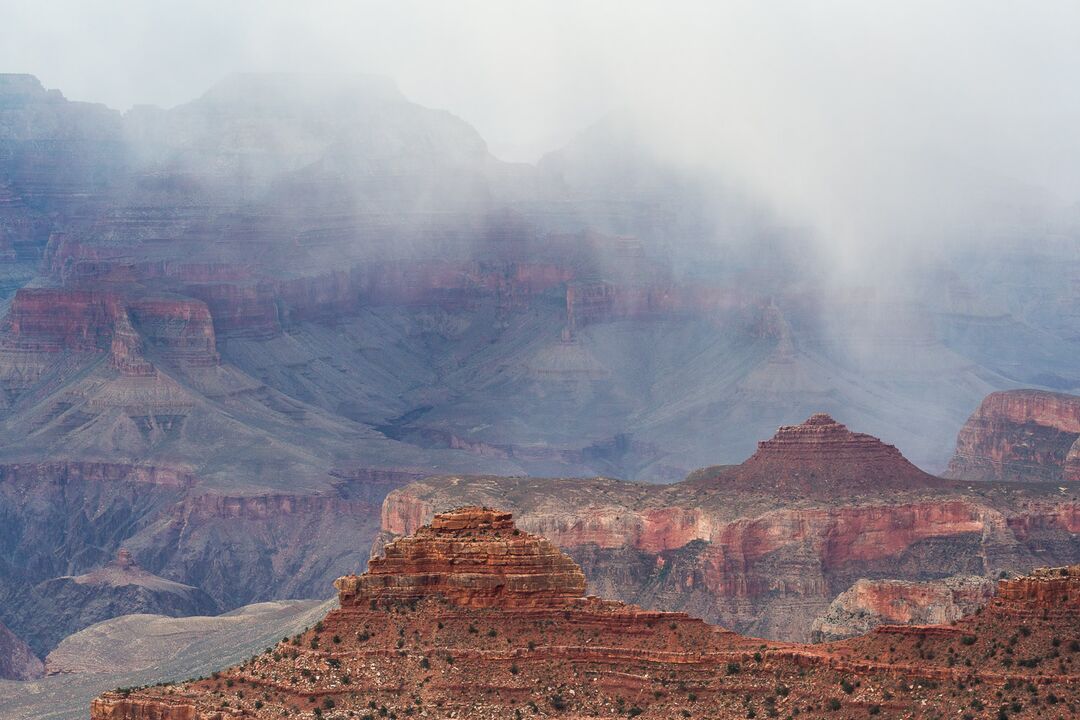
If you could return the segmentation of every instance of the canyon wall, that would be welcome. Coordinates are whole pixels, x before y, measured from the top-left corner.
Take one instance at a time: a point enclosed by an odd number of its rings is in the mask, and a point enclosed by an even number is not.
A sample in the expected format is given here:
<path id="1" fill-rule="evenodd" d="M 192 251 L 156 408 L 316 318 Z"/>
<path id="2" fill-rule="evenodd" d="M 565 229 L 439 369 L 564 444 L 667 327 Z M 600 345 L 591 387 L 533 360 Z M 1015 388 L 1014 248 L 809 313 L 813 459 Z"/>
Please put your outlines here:
<path id="1" fill-rule="evenodd" d="M 958 436 L 955 454 L 949 465 L 946 476 L 966 480 L 1000 480 L 1056 482 L 1073 482 L 1080 479 L 1080 397 L 1066 394 L 1032 390 L 1016 390 L 994 393 L 986 397 L 962 428 Z"/>
<path id="2" fill-rule="evenodd" d="M 837 644 L 801 646 L 745 638 L 682 613 L 647 611 L 631 605 L 584 596 L 584 578 L 572 561 L 543 539 L 517 530 L 508 512 L 473 506 L 435 515 L 431 524 L 388 545 L 386 557 L 366 574 L 338 579 L 339 606 L 308 630 L 283 639 L 245 661 L 205 677 L 151 687 L 123 688 L 102 694 L 91 703 L 91 720 L 210 720 L 233 716 L 268 718 L 289 715 L 441 715 L 475 720 L 564 713 L 569 717 L 615 716 L 732 718 L 830 712 L 839 717 L 953 715 L 973 706 L 967 686 L 1011 692 L 1018 684 L 1034 689 L 1006 712 L 1011 717 L 1041 717 L 1040 698 L 1071 708 L 1077 699 L 1077 672 L 1066 661 L 1040 668 L 1041 657 L 1076 632 L 1080 567 L 1048 569 L 1037 575 L 1001 583 L 998 599 L 977 615 L 960 618 L 953 625 L 891 626 Z M 1026 660 L 986 663 L 986 650 L 1020 620 L 1026 629 L 1013 644 Z M 1045 612 L 1064 603 L 1064 611 Z"/>
<path id="3" fill-rule="evenodd" d="M 382 534 L 373 551 L 376 555 L 388 539 L 414 532 L 438 511 L 463 504 L 502 504 L 516 513 L 520 527 L 548 538 L 583 566 L 592 592 L 649 607 L 685 610 L 743 633 L 790 640 L 810 639 L 814 622 L 836 597 L 861 579 L 922 582 L 962 574 L 991 578 L 1002 572 L 1024 572 L 1048 561 L 1061 564 L 1080 560 L 1080 503 L 1054 486 L 967 485 L 929 476 L 908 462 L 897 450 L 868 435 L 851 432 L 823 415 L 815 415 L 802 425 L 783 427 L 741 466 L 697 471 L 686 482 L 660 487 L 603 479 L 428 478 L 390 493 L 382 505 Z"/>
<path id="4" fill-rule="evenodd" d="M 813 622 L 811 637 L 814 642 L 825 642 L 864 634 L 881 625 L 896 624 L 937 625 L 948 624 L 973 613 L 986 604 L 993 595 L 994 584 L 986 578 L 978 576 L 955 576 L 944 579 L 922 582 L 911 582 L 895 580 L 860 580 L 834 599 L 825 612 Z"/>

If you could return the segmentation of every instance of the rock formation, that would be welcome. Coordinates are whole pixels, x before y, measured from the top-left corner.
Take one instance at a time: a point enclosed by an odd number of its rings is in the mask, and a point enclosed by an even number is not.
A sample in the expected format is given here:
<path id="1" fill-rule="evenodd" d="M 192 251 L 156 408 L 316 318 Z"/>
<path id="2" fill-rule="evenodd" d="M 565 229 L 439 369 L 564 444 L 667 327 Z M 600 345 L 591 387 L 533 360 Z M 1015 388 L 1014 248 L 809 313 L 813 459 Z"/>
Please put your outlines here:
<path id="1" fill-rule="evenodd" d="M 989 394 L 967 421 L 958 435 L 955 454 L 945 476 L 965 480 L 1006 480 L 1028 482 L 1074 482 L 1080 480 L 1080 397 L 1037 390 L 1016 390 Z"/>
<path id="2" fill-rule="evenodd" d="M 814 642 L 831 641 L 868 633 L 879 625 L 893 624 L 936 625 L 947 624 L 972 613 L 986 604 L 992 596 L 994 586 L 990 580 L 977 576 L 954 576 L 946 579 L 921 582 L 912 582 L 897 580 L 859 580 L 853 586 L 836 597 L 823 614 L 813 621 L 811 637 Z"/>
<path id="3" fill-rule="evenodd" d="M 737 467 L 721 471 L 712 476 L 708 471 L 699 473 L 697 481 L 744 491 L 770 492 L 785 496 L 833 498 L 847 494 L 889 490 L 910 490 L 941 485 L 940 480 L 920 470 L 906 459 L 895 446 L 889 445 L 870 435 L 853 432 L 824 413 L 816 413 L 799 425 L 780 427 L 771 439 L 760 442 L 754 455 Z"/>
<path id="4" fill-rule="evenodd" d="M 390 493 L 383 504 L 383 541 L 414 532 L 438 511 L 465 503 L 504 504 L 517 514 L 520 527 L 546 536 L 583 566 L 592 593 L 649 607 L 684 610 L 747 634 L 785 640 L 810 640 L 815 619 L 827 612 L 830 602 L 860 579 L 926 582 L 959 574 L 993 578 L 1001 572 L 1025 572 L 1046 562 L 1067 563 L 1078 561 L 1076 538 L 1080 530 L 1080 503 L 1054 485 L 969 484 L 935 478 L 915 468 L 894 448 L 816 414 L 804 425 L 782 428 L 741 466 L 700 470 L 683 482 L 659 487 L 599 478 L 555 479 L 474 477 L 428 478 Z M 912 617 L 934 617 L 932 608 L 916 609 L 920 597 L 933 606 L 934 594 L 911 594 Z"/>
<path id="5" fill-rule="evenodd" d="M 1024 303 L 1023 320 L 961 317 L 929 292 L 899 306 L 868 291 L 828 291 L 805 261 L 808 246 L 747 198 L 734 197 L 715 218 L 716 196 L 667 173 L 625 138 L 603 131 L 534 167 L 497 161 L 474 129 L 452 115 L 410 103 L 388 80 L 239 75 L 172 109 L 137 107 L 126 113 L 68 100 L 27 75 L 0 79 L 0 514 L 1 604 L 5 622 L 40 654 L 48 651 L 32 622 L 44 602 L 29 591 L 49 578 L 85 575 L 128 546 L 149 572 L 200 588 L 222 609 L 269 598 L 321 595 L 330 579 L 363 565 L 385 491 L 426 475 L 613 476 L 673 482 L 700 465 L 740 460 L 778 424 L 823 408 L 894 443 L 925 467 L 940 467 L 963 416 L 986 391 L 1025 382 L 1071 388 L 1076 294 L 1021 277 L 1041 308 Z M 573 524 L 565 504 L 550 515 L 595 586 L 614 597 L 689 609 L 762 633 L 797 637 L 832 597 L 863 576 L 879 578 L 898 565 L 904 577 L 1027 569 L 1043 551 L 1047 562 L 1067 559 L 1070 508 L 1039 494 L 937 504 L 931 482 L 881 449 L 842 434 L 810 430 L 806 436 L 854 452 L 849 475 L 833 485 L 811 458 L 792 463 L 765 450 L 758 471 L 740 476 L 712 470 L 664 501 L 595 501 L 596 518 Z M 831 494 L 881 489 L 904 508 L 894 516 L 869 501 L 841 512 Z M 700 252 L 716 234 L 753 240 L 748 251 Z M 742 492 L 745 486 L 771 487 L 794 507 L 782 513 L 774 497 Z M 1008 338 L 988 353 L 980 339 L 986 326 Z M 983 305 L 977 292 L 962 307 Z"/>
<path id="6" fill-rule="evenodd" d="M 139 567 L 128 550 L 121 549 L 114 560 L 86 574 L 54 578 L 43 582 L 34 587 L 32 592 L 36 599 L 34 617 L 24 619 L 24 625 L 35 627 L 34 640 L 40 647 L 51 648 L 65 637 L 94 623 L 127 614 L 142 613 L 182 616 L 214 614 L 219 608 L 210 596 L 198 588 L 162 578 Z"/>
<path id="7" fill-rule="evenodd" d="M 31 680 L 41 676 L 44 669 L 43 663 L 23 640 L 10 631 L 7 627 L 0 623 L 0 679 L 17 680 Z"/>
<path id="8" fill-rule="evenodd" d="M 384 556 L 371 559 L 365 575 L 343 577 L 336 581 L 343 607 L 370 602 L 389 604 L 417 601 L 432 594 L 445 596 L 457 605 L 474 608 L 496 607 L 513 608 L 561 606 L 585 593 L 585 576 L 573 561 L 544 539 L 521 534 L 514 527 L 510 513 L 500 513 L 484 508 L 471 508 L 435 517 L 430 525 L 420 529 L 416 534 L 393 542 L 386 547 Z"/>
<path id="9" fill-rule="evenodd" d="M 472 506 L 436 516 L 431 525 L 389 547 L 388 557 L 369 574 L 339 580 L 339 607 L 307 631 L 283 640 L 238 665 L 199 680 L 105 693 L 91 703 L 91 720 L 222 720 L 226 718 L 426 716 L 472 719 L 548 714 L 576 717 L 623 715 L 659 718 L 768 716 L 837 713 L 837 717 L 954 715 L 986 705 L 966 688 L 1000 688 L 1008 716 L 1041 717 L 1044 703 L 1074 712 L 1080 696 L 1080 675 L 1060 648 L 1055 659 L 1051 650 L 1080 629 L 1076 612 L 1042 613 L 1042 609 L 1080 591 L 1080 569 L 1047 571 L 1045 578 L 1003 582 L 1000 602 L 953 625 L 885 629 L 842 643 L 809 646 L 783 645 L 744 638 L 679 613 L 652 612 L 583 595 L 582 574 L 547 542 L 514 529 L 509 514 Z M 1046 652 L 1033 663 L 974 664 L 977 654 L 996 640 L 995 632 L 1025 617 L 1022 650 Z M 1017 684 L 1035 689 L 1021 702 L 1010 704 Z M 932 644 L 938 652 L 913 660 L 911 650 Z"/>

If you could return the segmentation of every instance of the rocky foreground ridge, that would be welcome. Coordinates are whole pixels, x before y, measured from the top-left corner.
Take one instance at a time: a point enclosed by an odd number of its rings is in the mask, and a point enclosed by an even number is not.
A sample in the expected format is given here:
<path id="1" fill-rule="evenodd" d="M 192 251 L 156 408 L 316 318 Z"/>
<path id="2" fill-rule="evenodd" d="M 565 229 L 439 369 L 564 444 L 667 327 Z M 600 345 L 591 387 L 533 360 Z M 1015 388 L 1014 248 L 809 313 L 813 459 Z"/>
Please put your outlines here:
<path id="1" fill-rule="evenodd" d="M 386 556 L 363 575 L 338 580 L 340 606 L 307 631 L 283 640 L 239 665 L 193 681 L 106 693 L 92 702 L 91 720 L 224 720 L 235 718 L 455 717 L 464 718 L 641 716 L 647 718 L 781 716 L 827 714 L 833 717 L 940 717 L 967 714 L 986 718 L 1002 709 L 1007 717 L 1066 716 L 1077 713 L 1080 683 L 1076 638 L 1080 625 L 1080 566 L 1048 570 L 1000 584 L 997 597 L 980 613 L 943 626 L 887 626 L 850 641 L 810 646 L 774 643 L 743 637 L 680 613 L 653 612 L 584 595 L 583 573 L 547 540 L 518 531 L 508 513 L 470 506 L 439 515 L 416 534 L 388 545 Z"/>
<path id="2" fill-rule="evenodd" d="M 457 477 L 429 478 L 392 491 L 383 503 L 383 541 L 414 532 L 437 512 L 464 504 L 502 505 L 514 512 L 522 529 L 547 537 L 583 566 L 591 593 L 648 607 L 685 611 L 747 634 L 784 640 L 809 641 L 815 620 L 828 611 L 829 603 L 860 580 L 936 581 L 959 574 L 995 579 L 1003 572 L 1017 575 L 1046 564 L 1062 565 L 1080 561 L 1080 503 L 1076 494 L 1051 483 L 970 483 L 934 477 L 916 468 L 894 448 L 866 434 L 852 432 L 827 416 L 815 415 L 802 425 L 783 427 L 742 465 L 699 470 L 682 483 L 658 486 L 602 478 L 568 479 Z"/>

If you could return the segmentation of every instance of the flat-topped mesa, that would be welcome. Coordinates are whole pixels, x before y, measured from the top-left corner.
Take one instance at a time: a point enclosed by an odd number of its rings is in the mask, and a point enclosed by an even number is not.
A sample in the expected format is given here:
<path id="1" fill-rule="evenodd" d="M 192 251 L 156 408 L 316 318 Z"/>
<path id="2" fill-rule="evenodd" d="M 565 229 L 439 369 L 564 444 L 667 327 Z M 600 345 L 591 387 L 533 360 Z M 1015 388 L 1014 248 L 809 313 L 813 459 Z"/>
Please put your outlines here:
<path id="1" fill-rule="evenodd" d="M 371 559 L 366 574 L 341 577 L 335 582 L 342 607 L 392 604 L 413 602 L 429 597 L 443 597 L 460 606 L 475 608 L 499 607 L 504 609 L 563 607 L 585 596 L 585 575 L 576 564 L 546 539 L 516 530 L 510 513 L 478 507 L 465 507 L 436 515 L 431 524 L 423 527 L 413 535 L 399 539 L 387 546 L 383 557 Z"/>
<path id="2" fill-rule="evenodd" d="M 896 447 L 867 434 L 854 432 L 824 413 L 815 413 L 802 424 L 780 427 L 771 439 L 759 442 L 757 451 L 741 465 L 726 470 L 713 478 L 717 482 L 754 492 L 795 493 L 803 496 L 817 494 L 834 498 L 835 493 L 872 492 L 884 489 L 901 490 L 942 485 L 942 481 L 916 467 L 905 458 Z"/>

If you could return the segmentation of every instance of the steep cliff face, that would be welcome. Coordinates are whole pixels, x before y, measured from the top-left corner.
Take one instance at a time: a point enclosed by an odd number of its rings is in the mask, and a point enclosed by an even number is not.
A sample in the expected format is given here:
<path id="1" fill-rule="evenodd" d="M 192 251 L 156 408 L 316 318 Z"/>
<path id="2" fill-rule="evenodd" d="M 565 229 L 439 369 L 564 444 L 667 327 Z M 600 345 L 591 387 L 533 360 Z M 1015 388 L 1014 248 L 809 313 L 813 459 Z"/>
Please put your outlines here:
<path id="1" fill-rule="evenodd" d="M 821 712 L 835 713 L 838 717 L 949 715 L 961 713 L 971 700 L 969 693 L 940 691 L 945 685 L 1013 688 L 1016 683 L 1038 682 L 1049 704 L 1077 702 L 1077 671 L 1065 664 L 1048 674 L 1009 664 L 998 670 L 975 665 L 969 647 L 1019 617 L 1028 618 L 1022 650 L 1049 647 L 1080 627 L 1073 607 L 1079 579 L 1069 569 L 1054 571 L 1052 588 L 1031 589 L 1031 580 L 1002 584 L 1002 601 L 977 618 L 963 618 L 954 625 L 901 628 L 907 637 L 883 631 L 834 645 L 783 645 L 740 637 L 680 613 L 648 612 L 630 605 L 585 597 L 582 573 L 548 542 L 515 529 L 509 514 L 476 506 L 436 515 L 431 525 L 388 546 L 388 555 L 367 574 L 338 580 L 339 606 L 308 631 L 288 637 L 238 665 L 195 681 L 107 692 L 91 702 L 91 720 L 206 720 L 228 717 L 434 715 L 470 719 L 515 717 L 528 712 L 578 717 L 622 715 L 662 718 L 695 716 L 725 718 Z M 952 649 L 912 660 L 906 638 L 916 635 Z M 1036 717 L 1043 711 L 1032 702 L 1012 705 L 1009 716 Z M 1069 611 L 1043 615 L 1042 609 L 1064 598 Z M 975 643 L 960 640 L 975 632 Z"/>
<path id="2" fill-rule="evenodd" d="M 383 503 L 382 535 L 375 552 L 390 538 L 413 532 L 437 511 L 464 503 L 493 504 L 501 501 L 517 513 L 522 528 L 545 535 L 582 565 L 594 593 L 657 608 L 685 610 L 745 633 L 788 640 L 809 640 L 815 620 L 839 594 L 861 579 L 921 582 L 962 574 L 992 577 L 1002 571 L 1023 572 L 1047 560 L 1066 564 L 1080 558 L 1080 504 L 1054 486 L 969 486 L 928 476 L 906 461 L 894 448 L 817 415 L 801 426 L 784 427 L 742 466 L 701 471 L 682 483 L 661 487 L 601 479 L 430 478 L 392 492 Z"/>
<path id="3" fill-rule="evenodd" d="M 811 636 L 814 642 L 832 641 L 867 633 L 879 625 L 892 624 L 940 625 L 950 623 L 983 607 L 992 598 L 994 586 L 987 578 L 976 576 L 956 576 L 940 580 L 921 582 L 911 582 L 892 580 L 859 580 L 853 586 L 836 597 L 825 612 L 814 621 Z"/>
<path id="4" fill-rule="evenodd" d="M 985 398 L 960 431 L 954 456 L 949 465 L 946 476 L 966 480 L 1008 480 L 1015 481 L 1072 482 L 1080 478 L 1080 448 L 1076 445 L 1080 437 L 1080 397 L 1058 393 L 1030 390 L 1017 390 L 993 393 Z"/>

